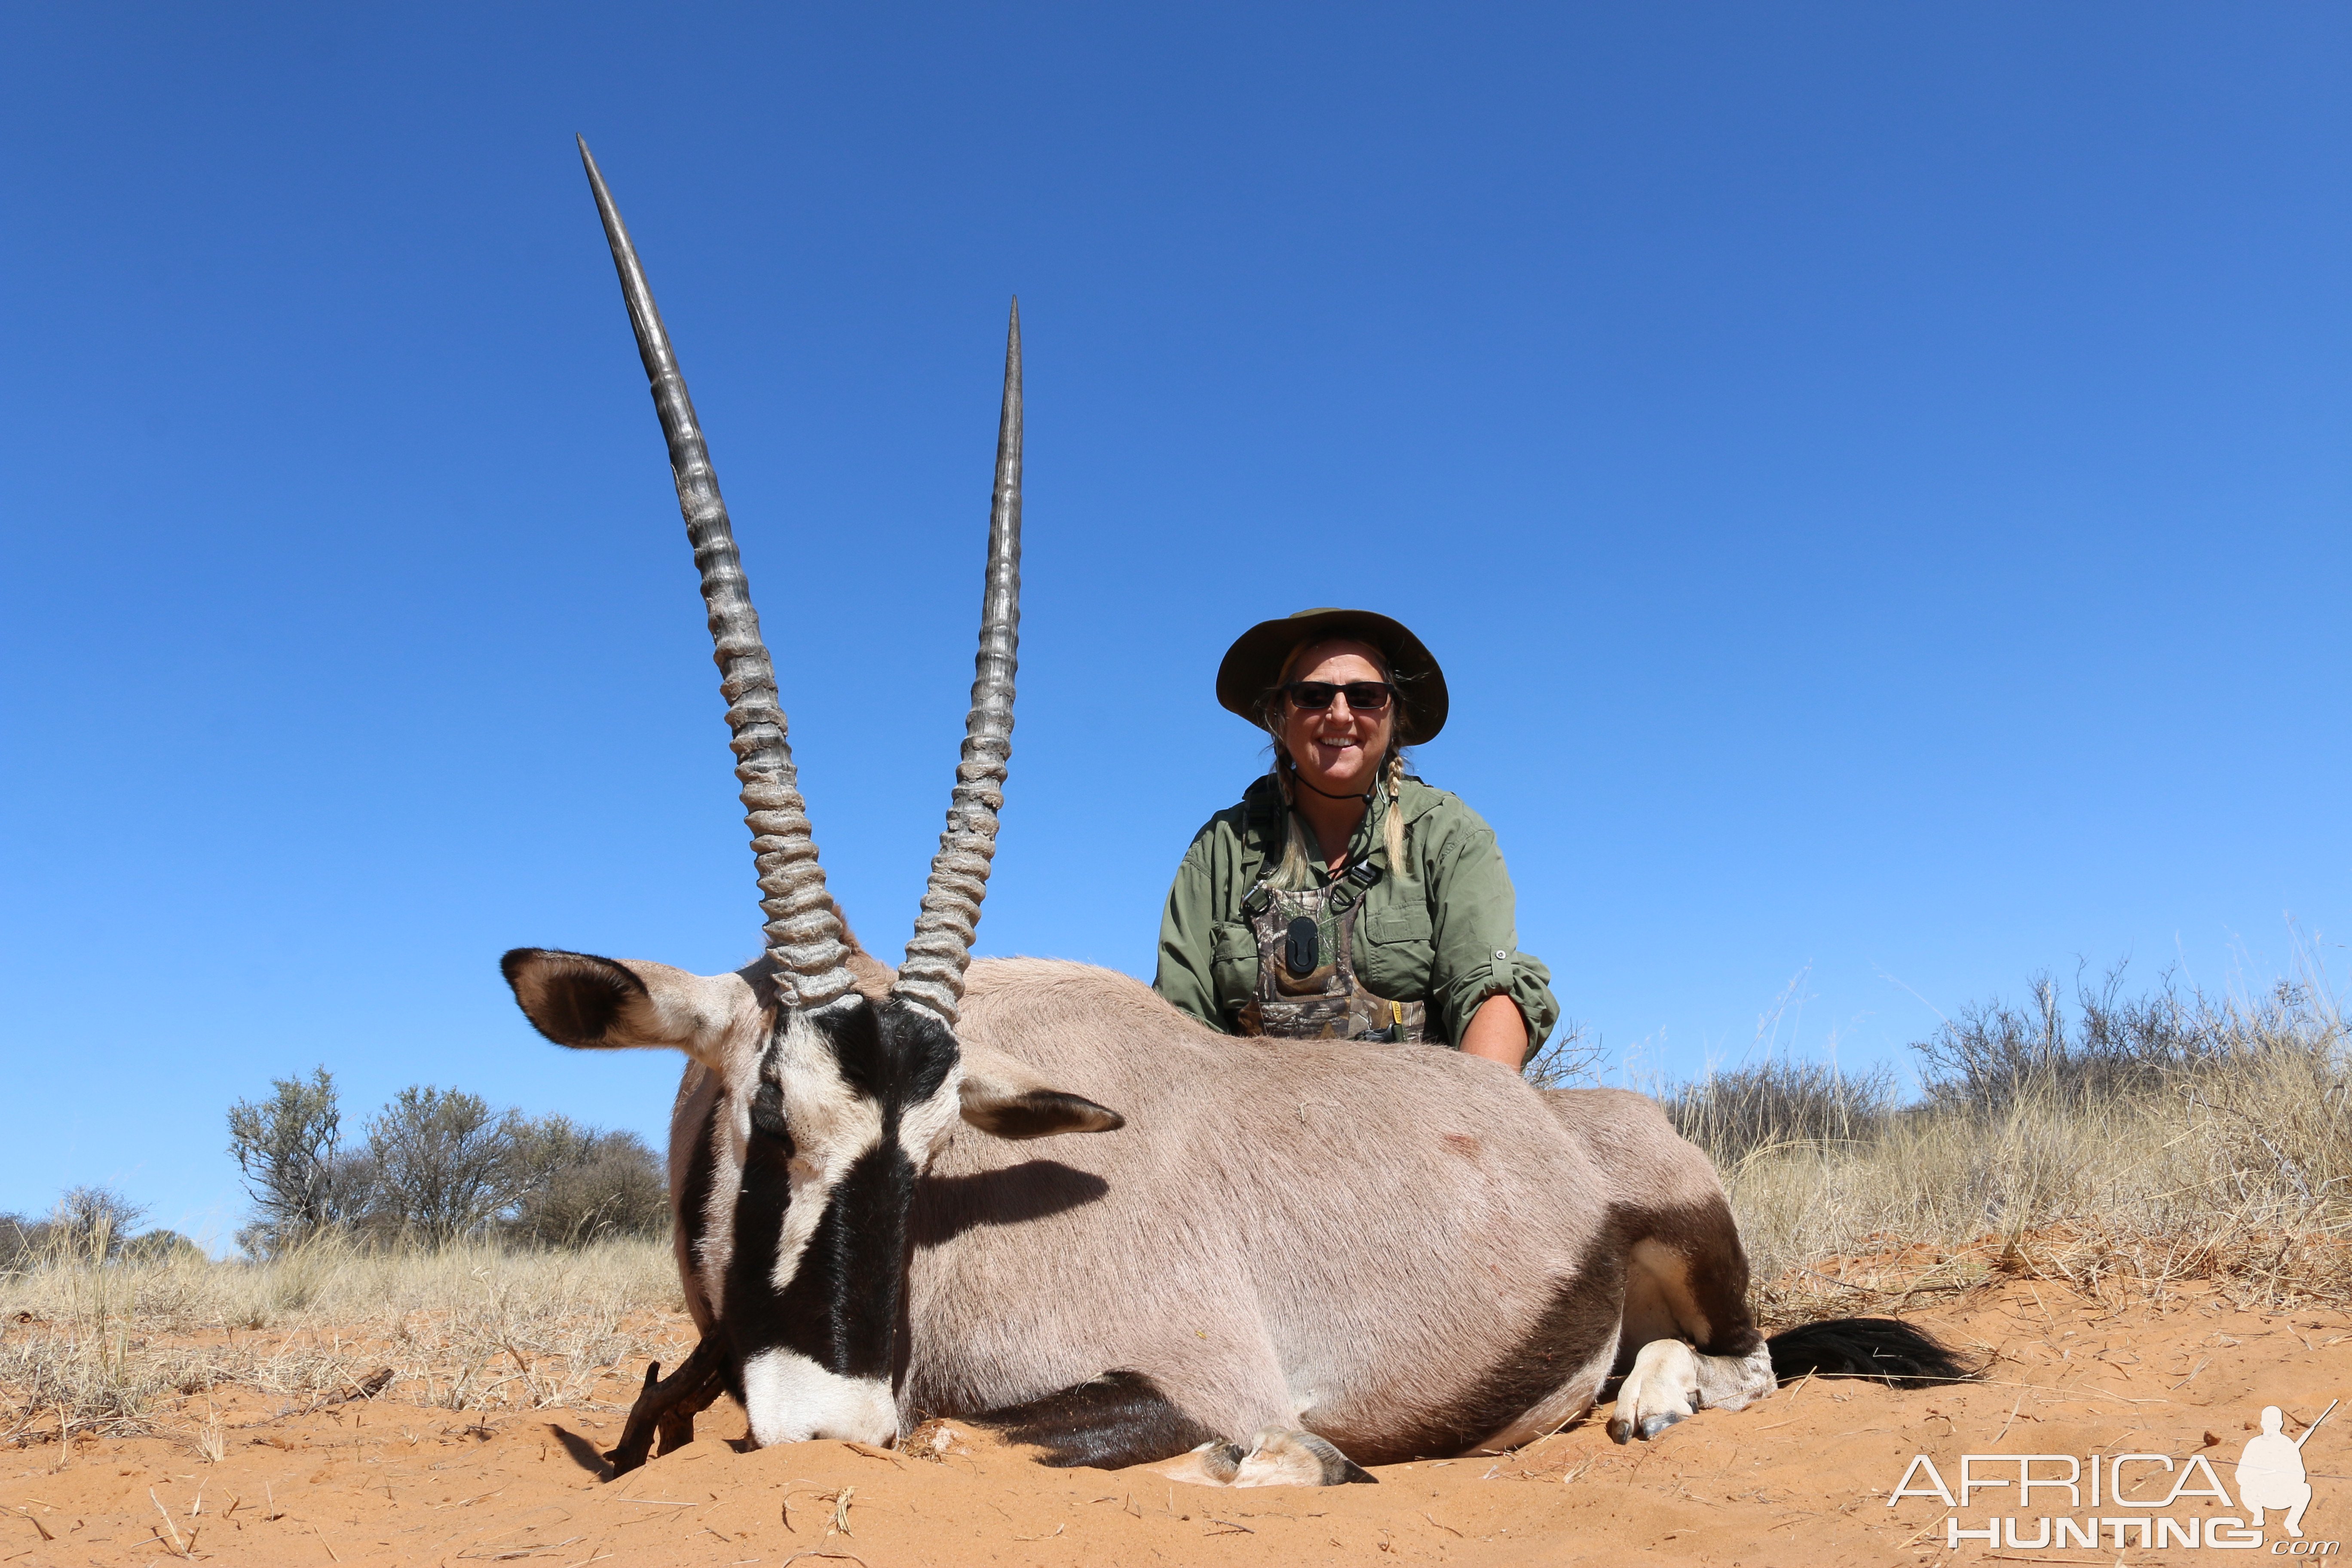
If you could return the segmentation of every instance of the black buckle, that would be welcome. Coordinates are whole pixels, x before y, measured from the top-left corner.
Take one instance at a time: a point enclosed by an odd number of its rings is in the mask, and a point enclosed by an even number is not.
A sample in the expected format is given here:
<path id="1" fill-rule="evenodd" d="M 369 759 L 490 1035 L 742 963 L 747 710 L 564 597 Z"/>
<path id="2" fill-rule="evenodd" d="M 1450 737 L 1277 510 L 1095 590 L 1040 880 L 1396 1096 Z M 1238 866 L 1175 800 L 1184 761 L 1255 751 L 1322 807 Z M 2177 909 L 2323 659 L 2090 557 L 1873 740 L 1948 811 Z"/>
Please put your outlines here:
<path id="1" fill-rule="evenodd" d="M 1252 890 L 1244 900 L 1241 906 L 1244 913 L 1253 920 L 1264 914 L 1273 902 L 1271 892 L 1262 886 Z"/>
<path id="2" fill-rule="evenodd" d="M 1379 882 L 1383 875 L 1381 868 L 1366 860 L 1360 862 L 1344 874 L 1344 879 L 1354 883 L 1360 888 L 1367 890 Z"/>
<path id="3" fill-rule="evenodd" d="M 1293 976 L 1304 977 L 1318 968 L 1321 962 L 1318 927 L 1311 916 L 1300 915 L 1293 919 L 1286 931 L 1284 963 Z"/>

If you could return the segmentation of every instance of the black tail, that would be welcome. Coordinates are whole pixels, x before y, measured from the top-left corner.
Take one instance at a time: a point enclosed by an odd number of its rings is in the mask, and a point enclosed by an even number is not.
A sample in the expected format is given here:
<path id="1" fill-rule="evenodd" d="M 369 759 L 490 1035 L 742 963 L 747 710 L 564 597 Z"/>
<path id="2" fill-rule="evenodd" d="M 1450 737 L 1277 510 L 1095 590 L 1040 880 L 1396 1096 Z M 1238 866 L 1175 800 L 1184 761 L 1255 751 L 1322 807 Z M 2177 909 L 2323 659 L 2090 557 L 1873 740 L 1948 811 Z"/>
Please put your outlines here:
<path id="1" fill-rule="evenodd" d="M 1892 1318 L 1863 1317 L 1825 1321 L 1801 1326 L 1769 1337 L 1768 1343 L 1773 1373 L 1781 1383 L 1806 1374 L 1870 1378 L 1897 1387 L 1917 1387 L 1975 1379 L 1981 1370 L 1919 1329 Z"/>

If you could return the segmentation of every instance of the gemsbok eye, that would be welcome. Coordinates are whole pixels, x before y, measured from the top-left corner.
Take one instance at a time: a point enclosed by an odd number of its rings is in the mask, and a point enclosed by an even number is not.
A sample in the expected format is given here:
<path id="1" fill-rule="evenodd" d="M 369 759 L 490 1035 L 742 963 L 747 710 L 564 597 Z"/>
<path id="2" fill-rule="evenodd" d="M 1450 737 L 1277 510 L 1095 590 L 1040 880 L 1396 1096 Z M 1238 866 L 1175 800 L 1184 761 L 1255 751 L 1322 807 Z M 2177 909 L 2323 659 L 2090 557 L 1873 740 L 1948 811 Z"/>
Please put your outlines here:
<path id="1" fill-rule="evenodd" d="M 751 1124 L 754 1135 L 772 1140 L 782 1144 L 789 1153 L 793 1145 L 782 1108 L 780 1087 L 772 1080 L 763 1080 L 754 1097 L 751 1108 Z"/>

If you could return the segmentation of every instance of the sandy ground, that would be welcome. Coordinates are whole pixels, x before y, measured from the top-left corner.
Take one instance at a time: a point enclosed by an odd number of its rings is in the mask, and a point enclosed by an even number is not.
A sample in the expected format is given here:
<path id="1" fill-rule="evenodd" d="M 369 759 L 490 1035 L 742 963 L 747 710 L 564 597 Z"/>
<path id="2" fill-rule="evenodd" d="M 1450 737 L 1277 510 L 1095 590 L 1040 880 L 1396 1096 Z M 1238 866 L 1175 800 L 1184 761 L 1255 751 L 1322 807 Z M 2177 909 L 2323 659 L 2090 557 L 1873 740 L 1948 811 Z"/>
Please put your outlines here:
<path id="1" fill-rule="evenodd" d="M 2099 1563 L 2216 1561 L 2210 1548 L 2147 1550 L 2131 1531 L 2098 1551 L 2032 1549 L 2036 1514 L 2117 1517 L 2042 1491 L 2030 1511 L 1985 1493 L 1958 1514 L 1965 1529 L 2019 1513 L 2026 1546 L 1945 1545 L 1947 1509 L 1934 1496 L 1886 1500 L 1920 1452 L 1955 1486 L 1961 1453 L 2204 1456 L 2234 1497 L 2234 1461 L 2266 1403 L 2284 1407 L 2291 1436 L 2352 1384 L 2352 1319 L 2330 1310 L 2246 1311 L 2196 1286 L 2173 1291 L 2162 1305 L 2116 1309 L 2045 1282 L 2010 1281 L 1919 1321 L 1993 1358 L 1984 1383 L 1923 1393 L 1822 1380 L 1792 1386 L 1743 1413 L 1706 1412 L 1650 1444 L 1617 1448 L 1594 1419 L 1515 1454 L 1384 1467 L 1375 1487 L 1218 1489 L 1180 1487 L 1146 1473 L 1049 1469 L 968 1431 L 938 1460 L 828 1441 L 741 1452 L 741 1413 L 724 1401 L 702 1419 L 699 1442 L 609 1483 L 595 1453 L 618 1436 L 620 1416 L 557 1410 L 488 1419 L 402 1403 L 396 1387 L 376 1401 L 286 1414 L 258 1396 L 216 1401 L 221 1458 L 202 1454 L 203 1399 L 173 1415 L 192 1435 L 34 1446 L 0 1454 L 0 1563 L 22 1568 L 194 1559 L 251 1564 L 747 1564 L 982 1565 L 1625 1563 L 1811 1564 L 1979 1560 Z M 2308 1542 L 2352 1540 L 2352 1419 L 2338 1412 L 2303 1450 L 2315 1495 L 2303 1525 Z M 2273 1512 L 2259 1557 L 2284 1556 L 2290 1543 Z M 2181 1519 L 2221 1508 L 2211 1498 L 2184 1497 L 2164 1513 Z M 2135 1489 L 2161 1493 L 2170 1479 L 2144 1462 Z"/>

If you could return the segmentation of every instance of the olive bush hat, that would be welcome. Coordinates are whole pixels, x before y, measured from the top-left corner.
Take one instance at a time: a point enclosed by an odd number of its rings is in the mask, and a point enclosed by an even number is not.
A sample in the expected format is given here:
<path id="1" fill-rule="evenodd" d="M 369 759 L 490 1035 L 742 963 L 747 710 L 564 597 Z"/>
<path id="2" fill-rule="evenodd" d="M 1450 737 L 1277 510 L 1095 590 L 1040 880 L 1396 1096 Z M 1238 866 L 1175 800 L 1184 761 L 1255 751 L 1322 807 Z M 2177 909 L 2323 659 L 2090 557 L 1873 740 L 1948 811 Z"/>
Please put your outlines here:
<path id="1" fill-rule="evenodd" d="M 1221 662 L 1214 689 L 1222 707 L 1258 725 L 1263 700 L 1274 689 L 1289 657 L 1306 644 L 1344 637 L 1362 641 L 1382 651 L 1398 690 L 1397 743 L 1417 744 L 1434 738 L 1444 727 L 1448 712 L 1448 692 L 1441 667 L 1414 634 L 1398 621 L 1374 612 L 1338 608 L 1312 608 L 1254 626 L 1234 642 Z"/>

